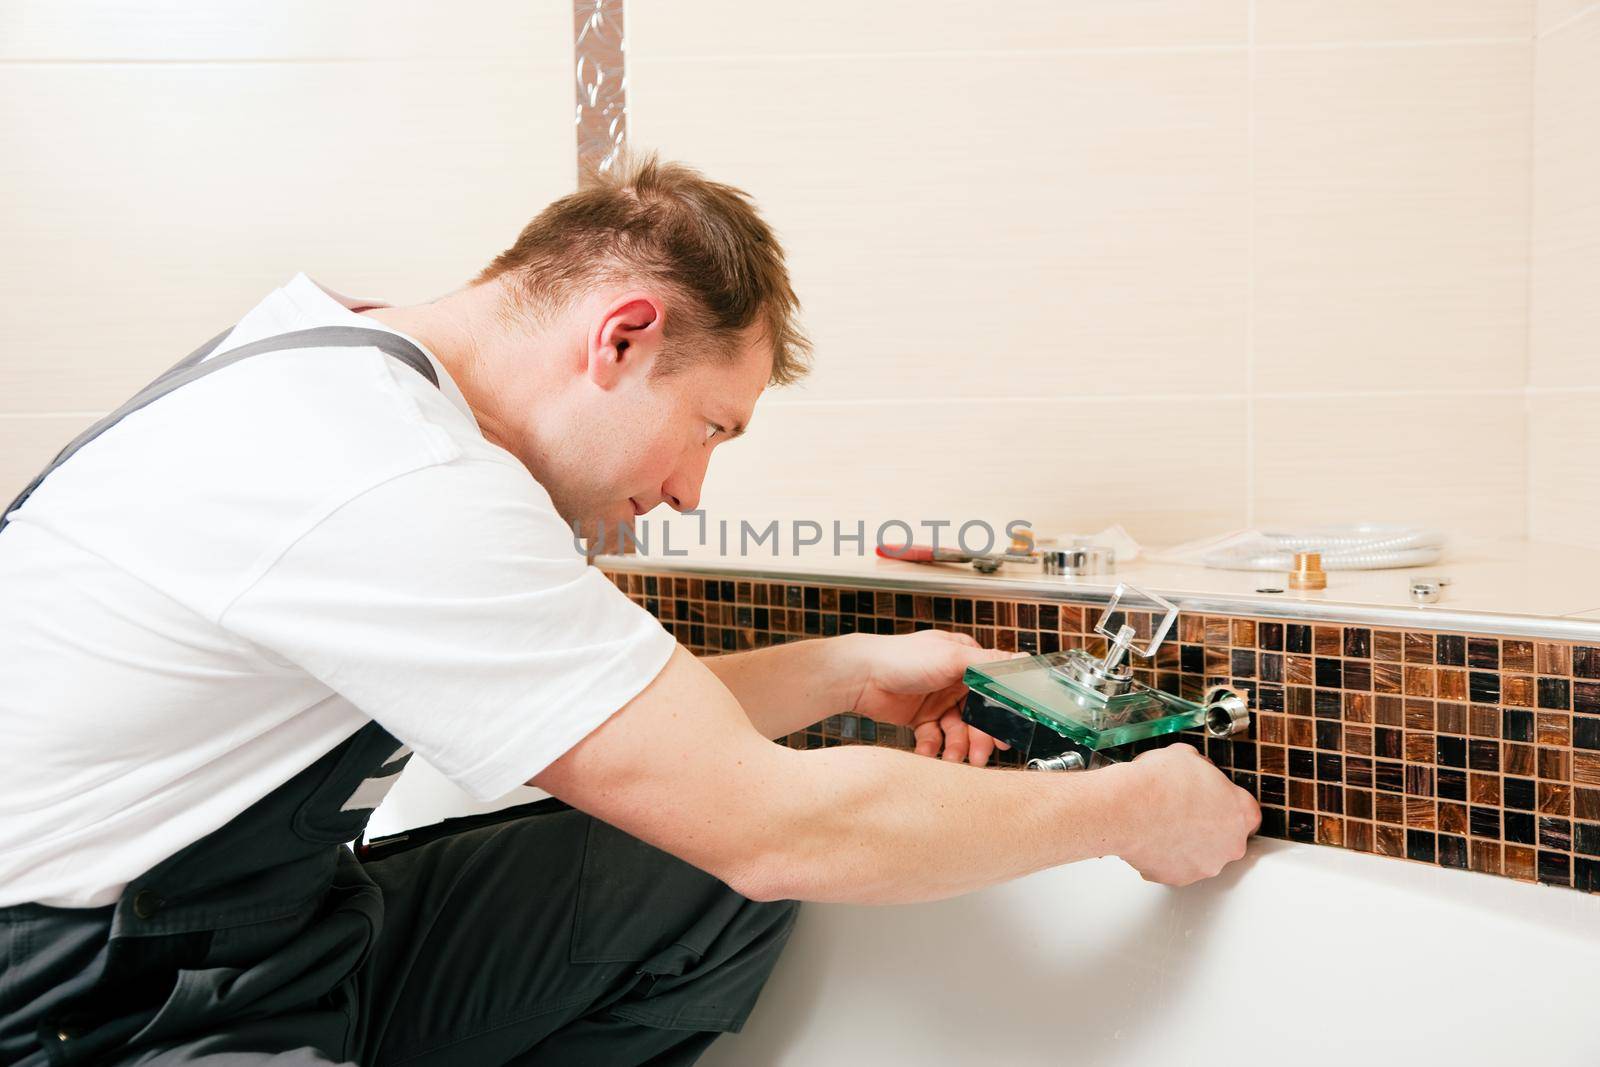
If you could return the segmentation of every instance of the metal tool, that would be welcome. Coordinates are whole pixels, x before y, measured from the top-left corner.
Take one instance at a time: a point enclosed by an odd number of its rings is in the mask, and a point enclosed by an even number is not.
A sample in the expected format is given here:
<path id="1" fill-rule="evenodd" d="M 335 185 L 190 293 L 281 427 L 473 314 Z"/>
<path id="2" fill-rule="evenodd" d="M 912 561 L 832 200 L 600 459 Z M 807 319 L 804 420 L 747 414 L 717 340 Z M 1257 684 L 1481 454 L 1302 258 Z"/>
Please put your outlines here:
<path id="1" fill-rule="evenodd" d="M 1014 552 L 998 553 L 972 553 L 964 550 L 916 545 L 880 545 L 875 550 L 879 557 L 915 563 L 970 563 L 979 573 L 994 574 L 1004 563 L 1037 563 L 1038 559 L 1034 555 Z"/>

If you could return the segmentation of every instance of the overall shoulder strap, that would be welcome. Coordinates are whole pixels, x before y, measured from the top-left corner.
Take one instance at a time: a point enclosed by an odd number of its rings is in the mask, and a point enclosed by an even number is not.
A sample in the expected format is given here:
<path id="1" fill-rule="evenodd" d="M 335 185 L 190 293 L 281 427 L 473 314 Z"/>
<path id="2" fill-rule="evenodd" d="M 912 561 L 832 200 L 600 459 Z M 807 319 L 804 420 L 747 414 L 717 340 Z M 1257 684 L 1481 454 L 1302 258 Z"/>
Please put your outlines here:
<path id="1" fill-rule="evenodd" d="M 127 416 L 188 383 L 250 357 L 275 351 L 327 347 L 373 347 L 409 366 L 437 388 L 439 384 L 436 372 L 426 355 L 413 343 L 389 331 L 347 326 L 328 326 L 295 331 L 262 339 L 207 359 L 231 332 L 232 328 L 212 339 L 157 378 L 114 411 L 100 419 L 70 442 L 23 490 L 0 514 L 0 532 L 4 529 L 12 513 L 23 504 L 48 475 L 72 457 L 76 452 Z"/>

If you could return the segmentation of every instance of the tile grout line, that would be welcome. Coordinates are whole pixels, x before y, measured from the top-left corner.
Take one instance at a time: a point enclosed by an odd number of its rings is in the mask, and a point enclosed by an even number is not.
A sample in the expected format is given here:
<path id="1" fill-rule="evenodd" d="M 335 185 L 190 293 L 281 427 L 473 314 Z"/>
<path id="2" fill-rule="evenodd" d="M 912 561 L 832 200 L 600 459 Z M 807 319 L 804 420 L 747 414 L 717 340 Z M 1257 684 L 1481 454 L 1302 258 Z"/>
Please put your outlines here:
<path id="1" fill-rule="evenodd" d="M 1524 386 L 1422 390 L 1339 390 L 1320 392 L 1293 392 L 1145 393 L 1112 393 L 1063 397 L 1042 397 L 1035 395 L 988 395 L 917 397 L 783 398 L 777 397 L 763 401 L 763 408 L 796 407 L 920 406 L 967 405 L 978 403 L 1111 404 L 1139 401 L 1169 402 L 1279 400 L 1319 400 L 1472 397 L 1521 397 L 1525 391 Z"/>
<path id="2" fill-rule="evenodd" d="M 1527 174 L 1525 209 L 1527 213 L 1526 236 L 1526 260 L 1524 293 L 1525 337 L 1523 387 L 1521 410 L 1524 437 L 1524 475 L 1523 490 L 1524 538 L 1532 538 L 1535 514 L 1533 435 L 1532 386 L 1535 364 L 1534 338 L 1535 292 L 1535 238 L 1537 182 L 1538 114 L 1538 70 L 1539 36 L 1536 32 L 1530 40 L 1528 103 Z"/>
<path id="3" fill-rule="evenodd" d="M 1256 171 L 1256 112 L 1257 66 L 1255 41 L 1257 8 L 1256 0 L 1250 0 L 1247 13 L 1247 38 L 1246 165 L 1247 169 L 1246 234 L 1245 425 L 1246 470 L 1245 475 L 1245 527 L 1254 527 L 1257 505 L 1256 462 L 1255 348 L 1256 241 L 1255 222 Z"/>
<path id="4" fill-rule="evenodd" d="M 1344 41 L 1262 44 L 1254 46 L 1269 51 L 1336 51 L 1368 48 L 1397 50 L 1442 47 L 1486 47 L 1513 44 L 1527 44 L 1527 38 L 1520 36 L 1490 37 L 1439 38 L 1411 40 Z"/>
<path id="5" fill-rule="evenodd" d="M 1549 28 L 1535 33 L 1535 39 L 1543 38 L 1562 30 L 1592 14 L 1600 11 L 1600 3 L 1592 3 L 1580 9 Z"/>
<path id="6" fill-rule="evenodd" d="M 814 61 L 972 58 L 979 59 L 1039 58 L 1088 55 L 1190 55 L 1247 52 L 1253 48 L 1269 51 L 1332 51 L 1366 49 L 1412 49 L 1446 47 L 1488 47 L 1527 43 L 1527 37 L 1486 37 L 1482 38 L 1445 38 L 1414 40 L 1389 40 L 1254 44 L 1248 39 L 1238 43 L 1181 45 L 1112 45 L 1096 47 L 885 50 L 850 52 L 729 53 L 680 54 L 653 57 L 650 62 L 665 64 L 705 63 L 780 63 Z"/>
<path id="7" fill-rule="evenodd" d="M 227 67 L 407 64 L 498 63 L 515 64 L 520 67 L 568 69 L 566 62 L 549 60 L 529 60 L 513 55 L 484 57 L 472 55 L 417 54 L 388 56 L 333 56 L 205 58 L 149 58 L 127 57 L 77 58 L 0 58 L 0 68 L 57 67 Z"/>

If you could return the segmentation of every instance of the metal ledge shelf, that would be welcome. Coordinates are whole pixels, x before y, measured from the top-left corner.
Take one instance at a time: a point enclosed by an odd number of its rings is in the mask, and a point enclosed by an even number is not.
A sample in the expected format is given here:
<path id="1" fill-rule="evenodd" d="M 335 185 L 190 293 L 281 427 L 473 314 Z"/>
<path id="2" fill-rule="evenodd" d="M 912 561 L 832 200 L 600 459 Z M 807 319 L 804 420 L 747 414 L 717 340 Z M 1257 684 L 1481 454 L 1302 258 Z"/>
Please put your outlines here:
<path id="1" fill-rule="evenodd" d="M 725 560 L 606 555 L 593 561 L 605 570 L 628 573 L 666 573 L 783 583 L 796 583 L 899 592 L 1007 599 L 1039 599 L 1091 605 L 1108 602 L 1117 584 L 1117 576 L 1064 578 L 963 575 L 929 567 L 927 576 L 832 572 L 797 566 L 753 566 Z M 1403 629 L 1455 632 L 1530 639 L 1600 643 L 1600 620 L 1565 616 L 1539 616 L 1462 610 L 1438 606 L 1387 607 L 1305 599 L 1275 594 L 1241 595 L 1186 594 L 1151 585 L 1149 590 L 1169 598 L 1185 613 L 1255 617 Z"/>

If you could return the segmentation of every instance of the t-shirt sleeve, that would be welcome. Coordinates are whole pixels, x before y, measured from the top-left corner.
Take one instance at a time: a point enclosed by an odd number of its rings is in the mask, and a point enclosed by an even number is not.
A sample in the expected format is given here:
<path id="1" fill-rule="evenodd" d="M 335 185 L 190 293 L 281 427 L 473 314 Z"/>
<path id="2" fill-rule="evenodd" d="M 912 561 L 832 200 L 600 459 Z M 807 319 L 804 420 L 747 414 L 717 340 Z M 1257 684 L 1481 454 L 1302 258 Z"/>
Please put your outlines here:
<path id="1" fill-rule="evenodd" d="M 586 562 L 540 484 L 509 462 L 465 458 L 400 475 L 367 490 L 315 524 L 226 609 L 221 620 L 227 629 L 316 678 L 379 723 L 475 798 L 488 800 L 522 784 L 557 759 L 645 688 L 663 668 L 676 646 L 670 634 Z"/>

